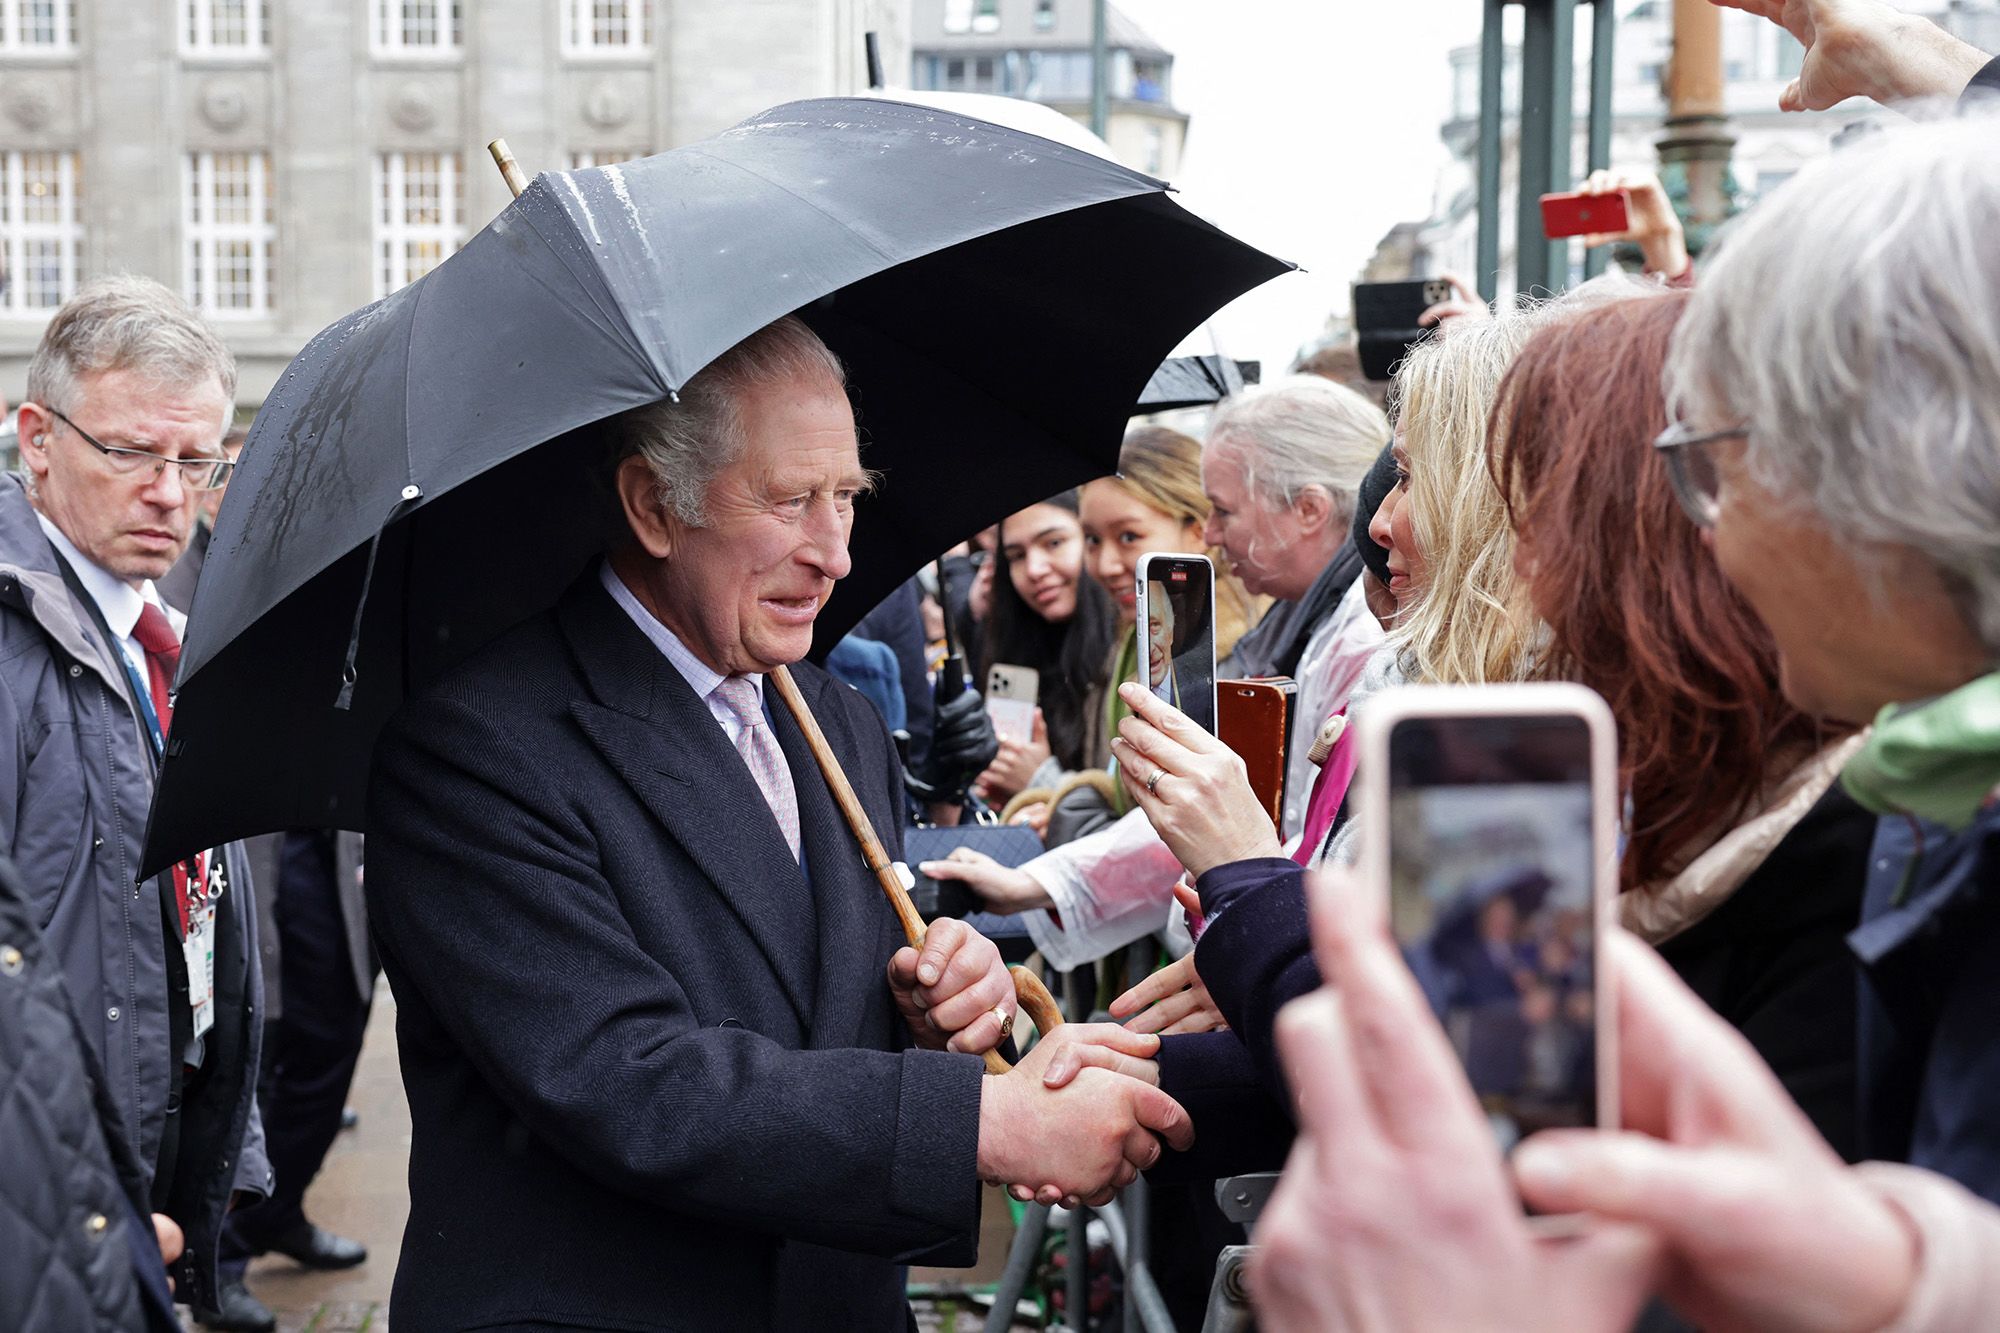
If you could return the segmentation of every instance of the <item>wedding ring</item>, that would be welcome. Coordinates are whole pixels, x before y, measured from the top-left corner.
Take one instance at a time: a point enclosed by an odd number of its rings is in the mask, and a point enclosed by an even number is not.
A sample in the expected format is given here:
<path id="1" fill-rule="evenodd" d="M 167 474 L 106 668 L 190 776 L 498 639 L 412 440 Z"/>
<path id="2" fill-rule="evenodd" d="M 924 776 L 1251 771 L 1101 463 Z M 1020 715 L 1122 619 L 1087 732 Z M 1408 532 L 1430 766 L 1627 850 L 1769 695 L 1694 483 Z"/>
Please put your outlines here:
<path id="1" fill-rule="evenodd" d="M 1144 784 L 1149 795 L 1156 795 L 1156 788 L 1164 773 L 1164 768 L 1157 768 Z"/>
<path id="2" fill-rule="evenodd" d="M 1013 1027 L 1014 1017 L 1005 1004 L 1001 1003 L 993 1006 L 991 1012 L 999 1018 L 1000 1022 L 999 1041 L 1005 1041 L 1010 1037 Z"/>

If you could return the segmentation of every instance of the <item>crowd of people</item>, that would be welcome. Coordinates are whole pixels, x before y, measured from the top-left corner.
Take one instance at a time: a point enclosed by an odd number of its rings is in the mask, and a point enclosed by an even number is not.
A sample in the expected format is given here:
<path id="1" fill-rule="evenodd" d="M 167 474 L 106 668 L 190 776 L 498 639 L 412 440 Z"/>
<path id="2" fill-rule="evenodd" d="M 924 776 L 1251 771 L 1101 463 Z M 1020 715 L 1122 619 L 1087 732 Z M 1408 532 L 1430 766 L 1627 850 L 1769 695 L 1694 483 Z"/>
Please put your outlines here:
<path id="1" fill-rule="evenodd" d="M 1382 404 L 1327 355 L 1186 420 L 1133 427 L 1115 472 L 1008 514 L 866 616 L 819 669 L 804 662 L 869 489 L 842 363 L 800 318 L 768 324 L 665 398 L 605 422 L 619 534 L 558 601 L 411 694 L 375 749 L 365 877 L 358 835 L 299 829 L 209 849 L 141 881 L 147 810 L 170 743 L 180 638 L 236 454 L 234 361 L 179 298 L 143 278 L 92 282 L 49 323 L 17 411 L 23 470 L 0 486 L 0 1025 L 0 1327 L 143 1330 L 273 1327 L 242 1267 L 269 1250 L 332 1269 L 368 1256 L 305 1218 L 303 1196 L 339 1129 L 380 966 L 394 991 L 411 1121 L 410 1206 L 392 1317 L 412 1327 L 906 1327 L 905 1266 L 972 1261 L 984 1181 L 1038 1206 L 1101 1205 L 1146 1171 L 1169 1299 L 1197 1311 L 1227 1229 L 1203 1195 L 1217 1176 L 1283 1168 L 1255 1234 L 1249 1284 L 1265 1328 L 1976 1328 L 2000 1294 L 2000 1061 L 1994 845 L 2000 797 L 2000 264 L 1979 238 L 2000 207 L 1994 61 L 1877 0 L 1719 0 L 1785 25 L 1808 49 L 1787 107 L 1934 100 L 1797 173 L 1692 262 L 1657 181 L 1622 175 L 1643 270 L 1496 311 L 1461 293 L 1432 310 Z M 1614 924 L 1590 930 L 1582 890 L 1468 823 L 1431 851 L 1476 892 L 1400 947 L 1367 885 L 1354 718 L 1401 685 L 1587 685 L 1611 710 L 1621 808 Z M 1174 626 L 1140 634 L 1144 556 L 1206 555 L 1220 676 L 1293 682 L 1276 804 L 1241 756 L 1180 708 Z M 897 855 L 908 833 L 989 819 L 1030 831 L 1016 865 L 964 845 L 916 869 L 973 894 L 972 922 L 943 914 L 910 946 L 849 834 L 858 819 Z M 1008 949 L 1097 983 L 1110 1022 L 1068 1023 L 1022 1043 Z M 1580 1126 L 1554 1096 L 1586 1067 L 1600 979 L 1609 985 L 1618 1124 Z M 1009 671 L 1036 682 L 1026 721 L 998 728 L 979 694 Z M 1545 807 L 1519 820 L 1536 848 L 1581 834 L 1582 811 Z M 1461 1028 L 1494 1021 L 1519 1034 L 1501 1063 L 1469 1060 Z M 818 780 L 827 753 L 855 780 L 843 799 Z"/>

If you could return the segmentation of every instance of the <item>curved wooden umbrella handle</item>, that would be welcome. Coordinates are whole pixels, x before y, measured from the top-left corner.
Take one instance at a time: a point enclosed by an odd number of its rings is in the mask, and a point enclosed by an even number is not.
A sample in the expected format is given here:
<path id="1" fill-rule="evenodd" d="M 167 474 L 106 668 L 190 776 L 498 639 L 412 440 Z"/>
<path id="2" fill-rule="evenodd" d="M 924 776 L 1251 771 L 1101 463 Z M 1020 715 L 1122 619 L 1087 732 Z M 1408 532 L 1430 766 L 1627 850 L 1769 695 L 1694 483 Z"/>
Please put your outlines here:
<path id="1" fill-rule="evenodd" d="M 1046 1035 L 1066 1022 L 1056 1001 L 1039 976 L 1027 968 L 1018 964 L 1010 967 L 1009 972 L 1014 982 L 1016 994 L 1022 1010 L 1031 1018 L 1040 1034 Z"/>
<path id="2" fill-rule="evenodd" d="M 911 946 L 921 947 L 926 929 L 902 879 L 907 870 L 890 859 L 841 766 L 786 668 L 780 665 L 767 676 L 799 726 L 831 792 L 861 850 L 865 860 L 895 912 Z M 1063 1021 L 1054 1000 L 1041 981 L 1023 967 L 1010 968 L 1020 1003 L 1035 1021 L 1039 1032 L 1046 1034 Z M 983 1055 L 988 1074 L 1006 1073 L 1012 1066 L 994 1050 Z"/>

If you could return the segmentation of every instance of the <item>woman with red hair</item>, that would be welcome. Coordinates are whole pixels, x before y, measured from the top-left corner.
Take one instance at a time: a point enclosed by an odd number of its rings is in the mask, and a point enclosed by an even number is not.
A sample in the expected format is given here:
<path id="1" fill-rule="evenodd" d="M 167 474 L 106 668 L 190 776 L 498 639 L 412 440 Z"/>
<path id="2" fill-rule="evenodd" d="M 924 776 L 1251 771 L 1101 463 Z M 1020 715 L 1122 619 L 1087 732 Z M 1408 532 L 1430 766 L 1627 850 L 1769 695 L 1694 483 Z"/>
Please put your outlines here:
<path id="1" fill-rule="evenodd" d="M 1612 302 L 1548 325 L 1526 345 L 1501 388 L 1489 429 L 1490 462 L 1515 532 L 1515 559 L 1548 635 L 1544 676 L 1583 683 L 1605 696 L 1618 722 L 1620 774 L 1629 804 L 1618 913 L 1624 926 L 1654 945 L 1708 1004 L 1745 1034 L 1836 1149 L 1855 1155 L 1855 978 L 1844 936 L 1856 926 L 1874 819 L 1833 782 L 1860 737 L 1823 727 L 1784 700 L 1775 644 L 1676 501 L 1665 460 L 1649 444 L 1667 425 L 1659 384 L 1670 340 L 1689 297 L 1677 292 Z"/>

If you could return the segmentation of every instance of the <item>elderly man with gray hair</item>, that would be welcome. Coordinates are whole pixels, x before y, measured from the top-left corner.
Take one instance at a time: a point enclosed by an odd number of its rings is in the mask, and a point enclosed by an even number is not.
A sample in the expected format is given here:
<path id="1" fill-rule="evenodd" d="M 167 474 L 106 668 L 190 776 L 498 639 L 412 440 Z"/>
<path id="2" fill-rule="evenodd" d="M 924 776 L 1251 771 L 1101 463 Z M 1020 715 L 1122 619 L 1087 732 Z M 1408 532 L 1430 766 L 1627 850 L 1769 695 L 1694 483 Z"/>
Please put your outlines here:
<path id="1" fill-rule="evenodd" d="M 231 466 L 220 447 L 232 414 L 237 369 L 223 344 L 174 294 L 150 279 L 117 276 L 90 284 L 54 315 L 32 360 L 17 417 L 22 473 L 0 479 L 0 735 L 0 849 L 19 867 L 86 1033 L 113 1121 L 106 1127 L 132 1165 L 126 1184 L 136 1228 L 153 1231 L 137 1214 L 153 1213 L 163 1251 L 176 1224 L 186 1239 L 178 1292 L 199 1306 L 214 1303 L 216 1240 L 233 1193 L 265 1194 L 271 1184 L 255 1113 L 261 998 L 250 882 L 235 846 L 200 854 L 147 882 L 136 877 L 157 770 L 171 726 L 171 687 L 184 620 L 163 603 L 154 585 L 186 549 L 200 496 L 224 484 Z M 86 1221 L 95 1234 L 123 1232 L 126 1220 L 97 1213 Z M 0 1287 L 30 1289 L 33 1275 L 10 1272 L 0 1254 Z"/>
<path id="2" fill-rule="evenodd" d="M 1247 590 L 1280 599 L 1258 627 L 1236 646 L 1234 676 L 1292 675 L 1300 682 L 1293 712 L 1281 834 L 1293 838 L 1302 829 L 1313 776 L 1312 742 L 1323 721 L 1340 708 L 1383 638 L 1357 577 L 1363 565 L 1348 536 L 1361 483 L 1391 434 L 1383 414 L 1358 393 L 1317 377 L 1294 375 L 1223 402 L 1212 417 L 1202 458 L 1203 484 L 1212 507 L 1202 540 L 1225 551 Z M 1010 868 L 964 848 L 947 861 L 924 863 L 925 874 L 971 883 L 983 898 L 1027 913 L 1028 928 L 1043 956 L 1057 968 L 1075 968 L 1159 931 L 1183 955 L 1190 946 L 1169 891 L 1183 869 L 1141 807 L 1111 825 Z M 1187 959 L 1159 974 L 1144 993 L 1191 984 L 1192 968 Z"/>

